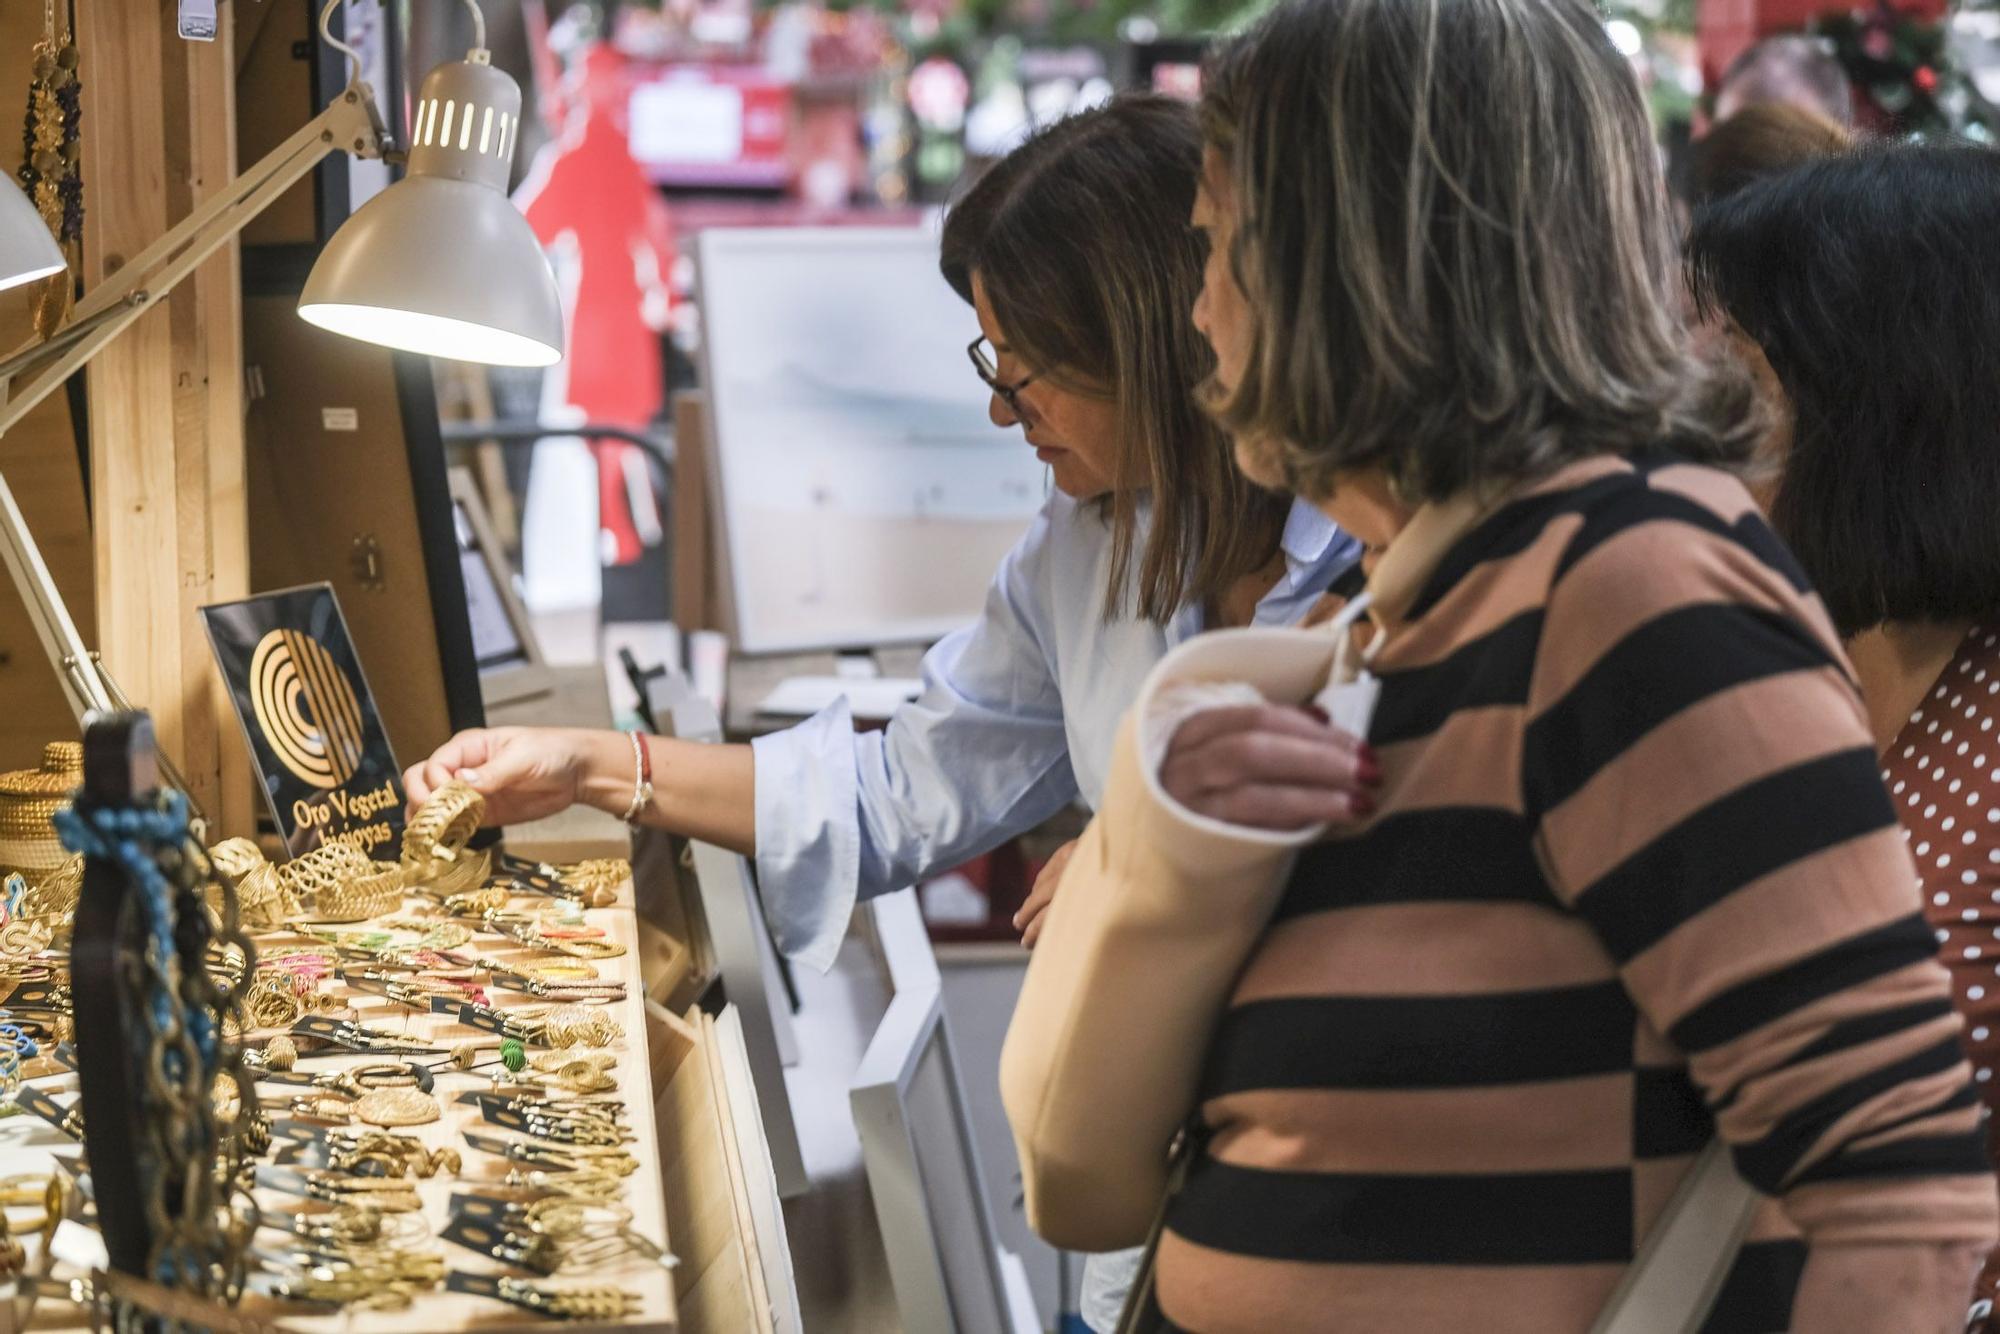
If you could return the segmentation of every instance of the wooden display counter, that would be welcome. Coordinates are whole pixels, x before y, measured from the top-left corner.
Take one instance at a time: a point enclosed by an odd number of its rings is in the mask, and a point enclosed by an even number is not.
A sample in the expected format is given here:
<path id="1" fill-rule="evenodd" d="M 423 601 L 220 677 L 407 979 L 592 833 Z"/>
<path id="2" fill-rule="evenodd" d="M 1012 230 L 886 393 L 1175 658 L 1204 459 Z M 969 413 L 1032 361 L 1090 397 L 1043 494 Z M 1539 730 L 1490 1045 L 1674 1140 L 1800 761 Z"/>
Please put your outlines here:
<path id="1" fill-rule="evenodd" d="M 625 983 L 624 998 L 604 1006 L 623 1031 L 611 1089 L 596 1096 L 621 1099 L 636 1170 L 625 1178 L 622 1203 L 631 1209 L 633 1230 L 668 1253 L 666 1262 L 631 1254 L 600 1267 L 536 1278 L 442 1237 L 456 1195 L 506 1195 L 510 1163 L 468 1145 L 464 1132 L 521 1140 L 484 1120 L 481 1108 L 456 1101 L 464 1092 L 506 1090 L 491 1078 L 500 1068 L 468 1072 L 452 1069 L 447 1052 L 457 1044 L 500 1041 L 449 1016 L 422 1014 L 366 992 L 354 992 L 356 1022 L 443 1049 L 436 1055 L 360 1054 L 300 1059 L 297 1069 L 315 1073 L 399 1059 L 436 1065 L 435 1092 L 444 1114 L 437 1123 L 394 1131 L 461 1154 L 462 1171 L 415 1182 L 432 1248 L 454 1274 L 511 1274 L 550 1289 L 610 1286 L 630 1295 L 632 1313 L 619 1320 L 554 1320 L 504 1303 L 438 1289 L 419 1295 L 404 1309 L 313 1308 L 246 1294 L 238 1314 L 266 1328 L 346 1334 L 432 1334 L 448 1330 L 610 1329 L 658 1334 L 723 1334 L 798 1328 L 776 1190 L 733 1010 L 715 1019 L 694 1010 L 678 1016 L 647 1000 L 629 883 L 614 906 L 584 912 L 584 921 L 625 948 L 621 956 L 594 961 L 600 976 Z M 0 1177 L 47 1177 L 60 1159 L 77 1160 L 82 1148 L 40 1117 L 22 1114 L 0 1121 Z M 67 1281 L 103 1264 L 101 1239 L 82 1221 L 65 1222 L 46 1265 L 37 1237 L 27 1235 L 28 1271 Z M 44 1296 L 28 1311 L 26 1298 L 0 1302 L 0 1331 L 84 1328 L 88 1312 Z M 267 1223 L 327 1208 L 262 1186 L 256 1193 Z M 274 1122 L 308 1125 L 288 1111 L 292 1096 L 309 1091 L 260 1081 L 259 1094 Z M 512 940 L 483 933 L 465 948 L 505 965 L 528 954 Z M 77 1076 L 66 1071 L 30 1082 L 66 1103 L 73 1100 Z M 263 952 L 321 944 L 308 936 L 273 933 L 256 937 Z M 491 1005 L 502 1012 L 548 1002 L 488 988 Z M 267 1227 L 256 1239 L 262 1251 L 282 1252 L 290 1234 Z M 9 1206 L 10 1217 L 25 1223 L 34 1209 Z M 549 902 L 525 897 L 514 905 L 522 910 Z M 405 910 L 415 916 L 426 903 L 413 897 Z"/>

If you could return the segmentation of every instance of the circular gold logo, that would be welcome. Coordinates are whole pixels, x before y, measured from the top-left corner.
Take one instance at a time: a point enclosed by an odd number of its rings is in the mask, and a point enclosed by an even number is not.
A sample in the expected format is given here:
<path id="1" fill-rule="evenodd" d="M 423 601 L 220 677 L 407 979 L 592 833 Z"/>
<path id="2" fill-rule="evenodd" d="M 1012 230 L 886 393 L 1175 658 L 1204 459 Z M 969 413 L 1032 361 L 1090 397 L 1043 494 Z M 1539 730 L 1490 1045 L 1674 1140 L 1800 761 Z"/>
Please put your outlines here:
<path id="1" fill-rule="evenodd" d="M 279 760 L 302 781 L 322 789 L 336 788 L 354 776 L 363 752 L 361 711 L 354 687 L 324 647 L 310 637 L 295 630 L 277 629 L 267 634 L 256 647 L 250 665 L 249 682 L 253 707 L 260 730 Z"/>

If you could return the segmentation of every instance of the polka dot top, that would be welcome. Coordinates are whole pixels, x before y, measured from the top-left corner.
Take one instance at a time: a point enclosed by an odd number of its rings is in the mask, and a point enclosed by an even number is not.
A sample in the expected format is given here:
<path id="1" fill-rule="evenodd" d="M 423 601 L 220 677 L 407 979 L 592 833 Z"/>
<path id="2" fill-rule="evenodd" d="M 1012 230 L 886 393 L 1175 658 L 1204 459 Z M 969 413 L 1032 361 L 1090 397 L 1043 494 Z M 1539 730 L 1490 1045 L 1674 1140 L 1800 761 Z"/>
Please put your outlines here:
<path id="1" fill-rule="evenodd" d="M 2000 948 L 2000 621 L 1974 628 L 1888 750 L 1883 771 L 1918 869 L 1924 910 L 1938 942 L 1940 958 L 1952 974 L 1954 999 L 1966 1025 L 1964 1039 L 1979 1091 L 1988 1109 L 2000 1109 Z M 1979 1280 L 1979 1295 L 1990 1299 L 2000 1284 L 2000 1254 Z M 2000 1167 L 1993 1130 L 2000 1120 L 1989 1122 L 1989 1153 Z M 1981 1324 L 1979 1329 L 2000 1331 L 2000 1325 Z"/>
<path id="2" fill-rule="evenodd" d="M 1883 770 L 1918 867 L 1926 914 L 1937 934 L 1941 957 L 1954 974 L 1956 999 L 1967 1018 L 1975 1075 L 1989 1105 L 2000 1106 L 2000 1084 L 1993 1073 L 2000 1067 L 2000 891 L 2000 624 L 1975 628 L 1890 748 Z"/>

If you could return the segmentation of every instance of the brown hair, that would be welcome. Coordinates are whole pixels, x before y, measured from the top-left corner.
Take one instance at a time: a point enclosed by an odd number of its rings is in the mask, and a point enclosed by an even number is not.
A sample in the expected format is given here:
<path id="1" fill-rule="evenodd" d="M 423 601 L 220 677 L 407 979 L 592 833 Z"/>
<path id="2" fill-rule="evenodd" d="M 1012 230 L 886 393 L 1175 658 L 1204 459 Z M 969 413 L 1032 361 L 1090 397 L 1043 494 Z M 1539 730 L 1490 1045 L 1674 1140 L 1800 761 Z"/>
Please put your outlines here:
<path id="1" fill-rule="evenodd" d="M 1740 372 L 1696 361 L 1678 310 L 1678 270 L 1661 172 L 1636 80 L 1583 0 L 1292 0 L 1221 52 L 1206 78 L 1204 134 L 1228 165 L 1237 225 L 1232 265 L 1256 318 L 1243 382 L 1211 403 L 1219 418 L 1249 448 L 1266 451 L 1299 491 L 1323 499 L 1342 470 L 1381 467 L 1399 494 L 1415 503 L 1532 478 L 1580 457 L 1665 445 L 1699 461 L 1744 459 L 1756 435 L 1750 388 Z"/>
<path id="2" fill-rule="evenodd" d="M 1726 196 L 1765 176 L 1777 174 L 1805 162 L 1841 154 L 1851 149 L 1855 143 L 1852 131 L 1818 113 L 1789 103 L 1763 103 L 1744 109 L 1717 125 L 1693 147 L 1693 191 L 1695 202 L 1700 203 Z"/>
<path id="3" fill-rule="evenodd" d="M 1162 624 L 1189 602 L 1213 603 L 1237 580 L 1271 560 L 1282 532 L 1287 502 L 1256 489 L 1235 470 L 1224 437 L 1196 403 L 1196 389 L 1212 371 L 1213 357 L 1189 318 L 1201 285 L 1202 251 L 1188 225 L 1200 164 L 1200 137 L 1191 107 L 1149 95 L 1121 97 L 1044 129 L 991 169 L 950 209 L 940 250 L 943 274 L 969 303 L 974 273 L 980 277 L 996 320 L 1027 365 L 1068 390 L 1110 396 L 1117 404 L 1122 437 L 1116 442 L 1112 492 L 1101 504 L 1114 536 L 1105 614 L 1128 611 L 1124 590 L 1136 558 L 1138 613 Z M 1150 523 L 1143 551 L 1134 553 L 1142 506 L 1150 504 Z"/>

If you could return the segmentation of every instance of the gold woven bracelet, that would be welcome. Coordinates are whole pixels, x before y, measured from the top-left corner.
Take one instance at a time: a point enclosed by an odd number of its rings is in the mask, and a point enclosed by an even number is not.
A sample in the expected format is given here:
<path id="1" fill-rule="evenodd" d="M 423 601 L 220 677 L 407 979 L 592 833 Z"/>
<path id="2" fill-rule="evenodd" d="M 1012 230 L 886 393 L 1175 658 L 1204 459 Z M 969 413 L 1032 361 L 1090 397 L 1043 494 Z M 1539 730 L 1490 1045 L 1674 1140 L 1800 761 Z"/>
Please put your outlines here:
<path id="1" fill-rule="evenodd" d="M 429 884 L 456 868 L 484 819 L 485 799 L 469 785 L 455 780 L 437 789 L 414 815 L 406 827 L 402 846 L 401 867 L 411 884 Z M 470 886 L 458 885 L 453 892 Z"/>

